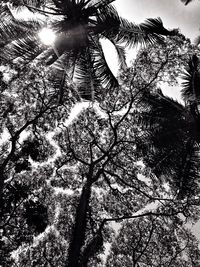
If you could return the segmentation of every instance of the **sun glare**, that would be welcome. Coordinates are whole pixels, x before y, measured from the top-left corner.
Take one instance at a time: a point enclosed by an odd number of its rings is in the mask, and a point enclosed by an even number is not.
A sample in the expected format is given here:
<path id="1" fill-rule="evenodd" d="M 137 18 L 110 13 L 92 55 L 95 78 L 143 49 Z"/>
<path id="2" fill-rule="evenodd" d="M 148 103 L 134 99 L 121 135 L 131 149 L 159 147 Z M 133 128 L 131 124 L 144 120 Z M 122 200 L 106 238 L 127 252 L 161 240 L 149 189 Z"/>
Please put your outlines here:
<path id="1" fill-rule="evenodd" d="M 39 32 L 38 36 L 39 34 L 39 37 L 43 44 L 48 45 L 52 45 L 54 42 L 56 38 L 56 37 L 55 33 L 50 29 L 48 28 L 44 28 Z"/>

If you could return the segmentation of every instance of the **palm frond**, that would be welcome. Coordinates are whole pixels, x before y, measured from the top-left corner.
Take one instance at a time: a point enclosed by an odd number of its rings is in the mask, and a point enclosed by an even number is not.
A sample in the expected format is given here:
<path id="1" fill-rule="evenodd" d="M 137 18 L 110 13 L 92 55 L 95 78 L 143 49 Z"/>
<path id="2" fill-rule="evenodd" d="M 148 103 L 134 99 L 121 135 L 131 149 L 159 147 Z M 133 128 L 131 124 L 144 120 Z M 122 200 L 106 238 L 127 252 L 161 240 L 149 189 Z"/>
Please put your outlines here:
<path id="1" fill-rule="evenodd" d="M 156 41 L 160 42 L 160 44 L 164 40 L 161 36 L 148 33 L 147 33 L 139 27 L 141 26 L 134 24 L 136 23 L 129 22 L 129 21 L 125 19 L 121 19 L 120 28 L 119 26 L 119 31 L 115 39 L 116 39 L 116 42 L 123 43 L 124 43 L 128 46 L 134 46 L 140 44 L 145 45 L 153 43 Z"/>
<path id="2" fill-rule="evenodd" d="M 199 150 L 198 146 L 196 146 L 194 141 L 190 139 L 188 139 L 184 147 L 183 152 L 180 159 L 179 158 L 180 165 L 176 165 L 176 171 L 173 178 L 175 185 L 178 189 L 178 198 L 183 198 L 190 195 L 190 196 L 195 194 L 196 188 L 198 188 L 198 185 L 200 177 L 199 170 L 200 172 L 199 165 Z"/>
<path id="3" fill-rule="evenodd" d="M 194 0 L 181 0 L 181 2 L 182 2 L 186 5 L 187 5 Z"/>
<path id="4" fill-rule="evenodd" d="M 185 117 L 186 111 L 182 105 L 170 98 L 165 96 L 161 92 L 156 94 L 146 94 L 141 101 L 142 102 L 140 111 L 135 117 L 136 122 L 141 129 L 142 133 L 136 139 L 136 143 L 138 155 L 142 156 L 146 165 L 150 167 L 154 173 L 158 176 L 164 175 L 171 179 L 175 173 L 177 166 L 177 159 L 182 158 L 185 141 L 190 133 L 190 126 Z"/>
<path id="5" fill-rule="evenodd" d="M 110 40 L 114 46 L 116 50 L 118 56 L 119 64 L 120 69 L 126 70 L 127 68 L 126 57 L 126 53 L 125 48 L 116 43 L 114 40 L 110 39 Z"/>
<path id="6" fill-rule="evenodd" d="M 103 8 L 109 5 L 116 0 L 101 0 L 93 1 L 95 0 L 89 2 L 91 3 L 88 5 L 95 7 L 96 9 Z"/>
<path id="7" fill-rule="evenodd" d="M 74 17 L 75 15 L 80 16 L 85 5 L 84 1 L 66 0 L 68 1 L 53 0 L 52 1 L 54 5 L 54 10 L 56 10 L 56 13 L 61 13 L 59 14 L 65 15 L 65 17 L 69 19 Z"/>
<path id="8" fill-rule="evenodd" d="M 105 37 L 109 39 L 115 38 L 118 33 L 120 24 L 120 18 L 116 9 L 112 6 L 106 6 L 104 7 L 99 9 L 99 11 L 96 16 L 97 18 L 97 23 L 95 27 L 93 28 L 93 32 L 96 34 L 100 34 Z"/>
<path id="9" fill-rule="evenodd" d="M 90 50 L 92 57 L 93 62 L 93 66 L 95 70 L 95 74 L 99 82 L 102 86 L 104 88 L 108 89 L 108 90 L 112 89 L 113 91 L 117 86 L 118 88 L 118 82 L 116 78 L 113 74 L 108 65 L 105 58 L 101 45 L 98 39 L 93 37 L 92 38 L 90 44 Z"/>
<path id="10" fill-rule="evenodd" d="M 185 109 L 184 108 L 180 103 L 169 97 L 164 95 L 163 94 L 161 90 L 157 90 L 157 92 L 153 93 L 147 92 L 141 96 L 140 107 L 143 111 L 147 112 L 150 117 L 154 118 L 159 117 L 167 119 L 172 117 L 175 118 L 181 117 Z"/>
<path id="11" fill-rule="evenodd" d="M 79 50 L 69 51 L 65 51 L 59 58 L 55 53 L 55 57 L 54 59 L 54 54 L 52 54 L 53 52 L 49 50 L 49 52 L 43 55 L 41 59 L 48 65 L 52 65 L 49 67 L 51 68 L 53 73 L 51 81 L 55 89 L 59 89 L 60 93 L 60 98 L 59 102 L 61 103 L 62 99 L 63 99 L 63 95 L 66 95 L 65 91 L 70 90 L 70 86 L 73 86 L 74 81 L 75 82 L 76 90 L 72 92 L 76 92 L 76 96 L 80 101 L 80 96 L 84 99 L 91 100 L 91 95 L 90 94 L 86 92 L 87 90 L 87 86 L 84 87 L 84 82 L 85 76 L 80 74 L 79 71 L 81 72 L 81 68 L 80 64 L 82 63 L 83 64 L 82 60 L 84 60 L 83 56 L 85 56 L 85 54 L 84 49 L 77 49 Z M 83 65 L 83 71 L 87 71 Z M 90 95 L 90 96 L 87 97 L 87 95 Z"/>
<path id="12" fill-rule="evenodd" d="M 195 55 L 193 55 L 189 61 L 188 63 L 188 67 L 182 76 L 183 81 L 182 86 L 182 95 L 183 99 L 187 102 L 195 102 L 199 100 L 200 100 L 200 77 L 199 64 L 199 60 L 197 56 Z"/>
<path id="13" fill-rule="evenodd" d="M 79 57 L 76 62 L 75 69 L 74 74 L 75 72 L 74 79 L 78 88 L 78 90 L 82 98 L 88 100 L 94 100 L 94 95 L 96 86 L 98 86 L 98 83 L 96 78 L 92 60 L 89 48 L 85 48 L 80 52 Z"/>
<path id="14" fill-rule="evenodd" d="M 47 78 L 50 83 L 50 87 L 51 85 L 53 89 L 54 87 L 55 96 L 57 99 L 59 104 L 65 103 L 65 99 L 69 96 L 70 87 L 69 82 L 69 78 L 64 68 L 59 68 L 59 69 L 54 66 L 49 68 L 49 73 Z"/>
<path id="15" fill-rule="evenodd" d="M 78 92 L 81 97 L 86 100 L 94 100 L 94 98 L 98 97 L 98 93 L 100 89 L 101 86 L 98 77 L 96 76 L 96 72 L 94 68 L 94 61 L 92 52 L 90 51 L 90 47 L 85 48 L 85 47 L 78 50 L 64 52 L 62 56 L 53 63 L 52 67 L 58 70 L 64 70 L 67 74 L 67 78 L 70 82 L 74 81 L 77 87 Z M 61 81 L 60 78 L 59 80 L 58 78 L 58 85 Z"/>
<path id="16" fill-rule="evenodd" d="M 23 38 L 26 34 L 36 32 L 42 27 L 42 23 L 37 20 L 32 19 L 28 21 L 24 21 L 23 19 L 17 19 L 13 16 L 11 11 L 10 10 L 7 6 L 2 6 L 4 7 L 0 7 L 1 17 L 2 18 L 0 22 L 0 31 L 1 45 L 2 47 L 11 42 L 19 38 Z"/>
<path id="17" fill-rule="evenodd" d="M 27 35 L 26 38 L 23 38 L 13 42 L 6 46 L 3 51 L 1 55 L 1 57 L 5 59 L 7 58 L 10 60 L 20 59 L 25 63 L 27 63 L 34 60 L 44 49 L 44 47 L 39 41 L 37 37 L 33 35 Z"/>
<path id="18" fill-rule="evenodd" d="M 145 21 L 145 22 L 140 24 L 140 26 L 141 30 L 142 30 L 148 34 L 154 34 L 166 36 L 172 36 L 177 34 L 178 33 L 177 29 L 172 30 L 168 30 L 163 26 L 163 22 L 162 22 L 161 18 L 157 18 L 153 19 L 154 18 L 150 18 Z"/>
<path id="19" fill-rule="evenodd" d="M 125 19 L 120 18 L 120 25 L 118 33 L 115 38 L 116 42 L 124 43 L 129 46 L 133 46 L 139 44 L 145 45 L 152 44 L 155 42 L 163 43 L 164 39 L 163 36 L 169 35 L 173 35 L 177 34 L 177 30 L 168 31 L 168 30 L 164 28 L 163 24 L 160 18 L 154 19 L 149 19 L 145 22 L 138 25 L 135 24 Z"/>
<path id="20" fill-rule="evenodd" d="M 46 52 L 41 55 L 42 60 L 46 63 L 44 64 L 48 66 L 52 65 L 56 68 L 58 69 L 62 69 L 65 68 L 65 69 L 69 74 L 70 77 L 73 78 L 73 75 L 71 75 L 71 71 L 70 70 L 72 67 L 72 62 L 74 62 L 75 63 L 77 51 L 66 51 L 61 54 L 57 51 L 55 47 L 53 48 L 49 48 Z"/>
<path id="21" fill-rule="evenodd" d="M 3 6 L 1 3 L 0 8 L 0 10 L 2 18 L 5 20 L 13 20 L 14 18 L 14 17 L 11 11 L 8 6 L 4 4 Z"/>
<path id="22" fill-rule="evenodd" d="M 124 47 L 121 46 L 117 44 L 115 44 L 115 48 L 117 52 L 119 61 L 119 65 L 121 69 L 125 70 L 127 69 L 126 56 L 126 52 L 124 48 Z"/>

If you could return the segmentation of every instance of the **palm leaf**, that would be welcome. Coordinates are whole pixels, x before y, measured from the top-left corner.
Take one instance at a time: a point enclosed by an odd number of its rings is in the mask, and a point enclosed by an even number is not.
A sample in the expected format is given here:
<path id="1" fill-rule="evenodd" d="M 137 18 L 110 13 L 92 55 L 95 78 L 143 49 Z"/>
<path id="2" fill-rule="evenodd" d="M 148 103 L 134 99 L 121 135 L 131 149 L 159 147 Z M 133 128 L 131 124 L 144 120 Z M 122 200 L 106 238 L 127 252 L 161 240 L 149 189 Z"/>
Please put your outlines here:
<path id="1" fill-rule="evenodd" d="M 54 66 L 54 67 L 49 68 L 49 74 L 47 78 L 50 83 L 50 85 L 55 90 L 53 93 L 57 99 L 59 104 L 61 104 L 65 103 L 65 101 L 69 96 L 69 91 L 72 91 L 70 85 L 68 74 L 65 69 L 61 68 L 59 68 L 59 69 Z M 74 94 L 74 89 L 73 92 Z"/>
<path id="2" fill-rule="evenodd" d="M 84 99 L 88 100 L 92 100 L 91 93 L 91 91 L 94 93 L 94 90 L 89 90 L 89 83 L 87 73 L 87 64 L 83 61 L 86 60 L 87 62 L 87 55 L 84 50 L 85 49 L 78 49 L 80 50 L 68 51 L 64 52 L 59 58 L 52 59 L 52 52 L 47 53 L 42 60 L 46 61 L 47 65 L 52 64 L 51 68 L 54 73 L 54 74 L 51 79 L 55 89 L 59 87 L 60 95 L 60 99 L 62 99 L 62 95 L 64 95 L 66 90 L 66 88 L 70 89 L 70 84 L 74 83 L 75 80 L 76 84 L 76 89 L 79 98 L 81 97 Z M 56 76 L 57 71 L 58 72 L 58 76 Z M 84 56 L 86 56 L 85 60 Z"/>
<path id="3" fill-rule="evenodd" d="M 8 58 L 11 60 L 19 59 L 21 58 L 24 63 L 27 63 L 34 60 L 38 55 L 40 55 L 44 48 L 36 36 L 32 35 L 27 35 L 26 38 L 23 38 L 18 40 L 11 43 L 5 47 L 1 56 L 2 57 L 5 59 Z"/>
<path id="4" fill-rule="evenodd" d="M 56 12 L 61 14 L 65 15 L 65 17 L 69 19 L 74 17 L 74 14 L 81 15 L 82 7 L 83 9 L 84 5 L 83 1 L 78 1 L 70 0 L 64 1 L 56 0 L 52 0 L 53 3 L 55 7 Z"/>
<path id="5" fill-rule="evenodd" d="M 1 47 L 2 47 L 15 40 L 19 38 L 23 38 L 26 34 L 34 32 L 37 32 L 42 26 L 42 24 L 38 21 L 32 19 L 28 21 L 24 21 L 23 19 L 18 20 L 16 19 L 15 18 L 10 10 L 7 6 L 0 6 L 1 18 L 2 18 L 0 22 L 0 29 Z"/>
<path id="6" fill-rule="evenodd" d="M 178 198 L 183 198 L 190 195 L 190 196 L 195 194 L 195 192 L 198 187 L 198 183 L 200 178 L 199 159 L 199 150 L 198 146 L 196 146 L 194 141 L 190 139 L 189 138 L 185 145 L 183 151 L 181 158 L 179 159 L 180 165 L 177 165 L 177 168 L 173 178 L 174 178 L 175 186 L 179 189 L 178 192 Z"/>
<path id="7" fill-rule="evenodd" d="M 101 8 L 100 7 L 99 11 L 96 16 L 97 18 L 97 23 L 95 27 L 93 27 L 93 32 L 96 34 L 100 34 L 105 37 L 109 39 L 115 38 L 118 33 L 120 24 L 120 19 L 118 14 L 116 10 L 113 6 L 105 6 Z"/>
<path id="8" fill-rule="evenodd" d="M 181 117 L 184 112 L 185 108 L 179 103 L 173 99 L 167 96 L 163 95 L 162 91 L 161 90 L 157 90 L 157 92 L 153 93 L 148 92 L 144 93 L 141 97 L 140 104 L 140 110 L 141 108 L 143 114 L 145 114 L 146 113 L 153 123 L 153 119 L 160 118 L 169 119 L 173 118 L 177 118 Z"/>
<path id="9" fill-rule="evenodd" d="M 187 112 L 182 105 L 171 99 L 165 96 L 164 97 L 161 92 L 158 94 L 148 94 L 144 96 L 142 108 L 139 115 L 138 125 L 142 125 L 142 133 L 138 135 L 136 139 L 137 153 L 139 157 L 142 157 L 146 165 L 160 178 L 163 174 L 173 186 L 175 191 L 179 190 L 178 197 L 183 198 L 189 194 L 193 194 L 197 185 L 199 178 L 199 169 L 198 165 L 199 157 L 199 150 L 198 141 L 196 135 L 196 131 L 194 127 L 194 122 L 191 124 L 186 117 Z"/>
<path id="10" fill-rule="evenodd" d="M 74 65 L 76 62 L 77 56 L 80 50 L 81 49 L 77 49 L 66 51 L 62 52 L 64 53 L 59 53 L 57 49 L 54 47 L 55 48 L 50 48 L 44 53 L 43 54 L 41 58 L 42 58 L 47 66 L 53 65 L 55 68 L 59 69 L 63 69 L 63 68 L 67 71 L 68 75 L 72 80 L 73 78 L 73 72 Z"/>
<path id="11" fill-rule="evenodd" d="M 89 48 L 84 48 L 81 52 L 75 66 L 75 73 L 74 78 L 78 88 L 78 90 L 82 98 L 88 100 L 94 100 L 95 97 L 96 99 L 96 93 L 97 93 L 99 88 L 100 88 L 99 80 L 97 79 L 96 74 L 94 68 L 94 64 L 91 53 Z"/>
<path id="12" fill-rule="evenodd" d="M 135 115 L 135 119 L 138 125 L 142 130 L 142 134 L 138 135 L 136 142 L 137 149 L 138 151 L 138 155 L 143 156 L 145 162 L 154 172 L 157 176 L 164 175 L 171 177 L 175 170 L 175 164 L 178 158 L 182 157 L 183 151 L 184 143 L 187 138 L 188 134 L 190 130 L 190 126 L 185 118 L 185 110 L 183 106 L 169 97 L 163 96 L 161 92 L 155 94 L 149 94 L 144 95 L 141 101 L 141 110 L 138 117 Z"/>
<path id="13" fill-rule="evenodd" d="M 182 2 L 186 5 L 187 5 L 194 0 L 181 0 L 181 2 Z"/>
<path id="14" fill-rule="evenodd" d="M 117 36 L 116 37 L 116 41 L 121 43 L 121 42 L 125 43 L 130 46 L 136 45 L 139 44 L 145 45 L 152 44 L 155 42 L 163 43 L 164 40 L 163 36 L 168 35 L 174 35 L 178 32 L 174 31 L 169 31 L 164 28 L 161 19 L 157 18 L 159 19 L 149 19 L 144 23 L 137 25 L 124 19 L 120 19 L 121 23 L 119 28 L 119 32 Z"/>
<path id="15" fill-rule="evenodd" d="M 187 102 L 193 102 L 193 103 L 199 100 L 200 100 L 200 79 L 199 64 L 199 60 L 197 56 L 195 55 L 193 55 L 189 61 L 188 66 L 188 67 L 182 76 L 183 81 L 182 86 L 182 95 L 183 99 Z"/>
<path id="16" fill-rule="evenodd" d="M 95 8 L 96 7 L 102 6 L 105 5 L 103 6 L 108 5 L 115 1 L 116 0 L 93 0 Z"/>
<path id="17" fill-rule="evenodd" d="M 126 57 L 126 53 L 125 48 L 119 45 L 114 42 L 112 42 L 115 47 L 118 57 L 120 70 L 121 69 L 126 70 L 127 68 Z"/>
<path id="18" fill-rule="evenodd" d="M 0 26 L 0 34 L 1 42 L 4 43 L 6 42 L 14 39 L 17 38 L 17 37 L 19 33 L 19 24 L 17 20 L 14 17 L 12 13 L 9 8 L 5 5 L 4 6 L 0 6 L 1 17 Z"/>
<path id="19" fill-rule="evenodd" d="M 118 87 L 118 82 L 116 78 L 111 71 L 106 61 L 101 45 L 98 39 L 99 38 L 96 38 L 92 37 L 90 43 L 90 51 L 93 62 L 93 67 L 95 71 L 95 74 L 99 82 L 102 86 L 104 88 L 108 89 L 108 90 L 112 89 L 112 90 L 117 87 Z"/>
<path id="20" fill-rule="evenodd" d="M 76 83 L 78 87 L 79 92 L 82 98 L 88 100 L 94 100 L 94 90 L 95 88 L 93 80 L 94 76 L 94 72 L 93 67 L 91 56 L 89 50 L 90 49 L 84 49 L 80 55 L 80 56 L 77 61 L 75 67 L 75 74 L 74 78 Z"/>
<path id="21" fill-rule="evenodd" d="M 154 18 L 156 19 L 150 18 L 145 21 L 147 22 L 142 23 L 139 25 L 141 30 L 148 34 L 153 34 L 167 36 L 172 36 L 177 34 L 178 33 L 177 29 L 171 30 L 167 30 L 163 25 L 163 23 L 161 19 L 159 18 Z"/>

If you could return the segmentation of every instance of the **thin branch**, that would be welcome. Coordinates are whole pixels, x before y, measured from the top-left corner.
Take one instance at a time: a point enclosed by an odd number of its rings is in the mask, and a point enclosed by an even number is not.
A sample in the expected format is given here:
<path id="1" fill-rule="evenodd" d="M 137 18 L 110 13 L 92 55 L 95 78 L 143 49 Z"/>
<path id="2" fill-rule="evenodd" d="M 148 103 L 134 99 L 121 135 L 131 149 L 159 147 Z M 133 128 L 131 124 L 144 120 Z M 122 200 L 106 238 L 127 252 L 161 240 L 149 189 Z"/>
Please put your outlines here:
<path id="1" fill-rule="evenodd" d="M 111 222 L 114 221 L 116 222 L 129 219 L 133 219 L 142 217 L 147 216 L 154 216 L 158 217 L 159 216 L 170 217 L 176 215 L 180 213 L 180 211 L 178 211 L 176 212 L 166 213 L 162 212 L 160 213 L 152 212 L 148 212 L 137 215 L 133 215 L 117 217 L 113 218 L 107 218 L 103 219 L 102 223 L 103 225 L 107 222 Z"/>
<path id="2" fill-rule="evenodd" d="M 136 262 L 139 261 L 139 260 L 142 256 L 146 250 L 151 240 L 151 238 L 153 234 L 154 230 L 153 223 L 152 221 L 152 226 L 150 231 L 148 239 L 143 249 L 140 254 L 136 259 Z"/>

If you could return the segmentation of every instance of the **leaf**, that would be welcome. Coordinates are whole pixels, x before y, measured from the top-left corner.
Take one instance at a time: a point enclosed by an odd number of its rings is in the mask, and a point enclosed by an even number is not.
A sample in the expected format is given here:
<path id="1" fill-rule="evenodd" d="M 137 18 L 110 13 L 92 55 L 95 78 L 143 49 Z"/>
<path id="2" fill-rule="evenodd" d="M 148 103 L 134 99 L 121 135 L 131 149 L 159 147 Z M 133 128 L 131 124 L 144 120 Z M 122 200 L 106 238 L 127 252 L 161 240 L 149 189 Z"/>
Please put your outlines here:
<path id="1" fill-rule="evenodd" d="M 200 96 L 200 79 L 199 64 L 199 60 L 197 56 L 195 55 L 193 55 L 190 59 L 188 63 L 188 67 L 184 73 L 182 75 L 183 82 L 182 84 L 182 88 L 181 92 L 184 100 L 187 102 L 195 102 L 199 100 Z"/>
<path id="2" fill-rule="evenodd" d="M 181 2 L 182 2 L 186 5 L 187 5 L 194 0 L 181 0 Z"/>
<path id="3" fill-rule="evenodd" d="M 39 55 L 43 52 L 44 48 L 35 35 L 27 35 L 25 38 L 19 39 L 13 42 L 5 47 L 3 52 L 1 56 L 5 59 L 9 57 L 9 59 L 14 60 L 18 58 L 20 58 L 25 62 L 27 63 L 32 61 Z"/>
<path id="4" fill-rule="evenodd" d="M 102 8 L 101 8 L 99 13 L 97 13 L 97 23 L 95 27 L 93 28 L 93 32 L 96 34 L 100 33 L 100 34 L 109 39 L 112 38 L 116 37 L 117 33 L 118 34 L 120 23 L 120 18 L 118 14 L 116 9 L 112 6 L 107 6 Z"/>
<path id="5" fill-rule="evenodd" d="M 100 84 L 105 88 L 109 90 L 114 89 L 117 87 L 118 87 L 118 82 L 117 80 L 111 71 L 106 61 L 101 45 L 98 39 L 93 37 L 92 36 L 91 46 L 90 44 L 90 49 L 93 61 L 93 65 L 95 72 L 95 74 Z"/>
<path id="6" fill-rule="evenodd" d="M 118 57 L 120 68 L 121 69 L 125 70 L 127 69 L 126 58 L 126 53 L 125 48 L 117 44 L 112 40 L 110 40 L 113 44 L 115 47 Z"/>
<path id="7" fill-rule="evenodd" d="M 74 79 L 78 87 L 78 90 L 82 98 L 88 100 L 94 100 L 95 93 L 95 89 L 99 88 L 99 83 L 95 74 L 94 66 L 93 65 L 93 61 L 90 52 L 90 48 L 85 48 L 87 49 L 84 49 L 80 52 L 79 57 L 76 62 Z"/>
<path id="8" fill-rule="evenodd" d="M 4 46 L 10 42 L 15 40 L 19 38 L 21 38 L 30 33 L 37 32 L 41 27 L 42 26 L 40 22 L 32 19 L 28 21 L 25 21 L 22 19 L 19 20 L 15 18 L 10 10 L 7 6 L 0 6 L 1 17 L 0 26 L 0 30 L 1 46 Z"/>
<path id="9" fill-rule="evenodd" d="M 163 43 L 164 39 L 163 36 L 170 35 L 174 35 L 178 32 L 176 30 L 170 31 L 164 28 L 162 22 L 160 18 L 154 19 L 149 19 L 145 22 L 138 25 L 135 24 L 125 19 L 120 18 L 120 25 L 118 31 L 118 32 L 115 37 L 115 41 L 120 43 L 124 43 L 129 46 L 133 46 L 139 44 L 146 45 L 151 44 L 155 42 Z"/>

